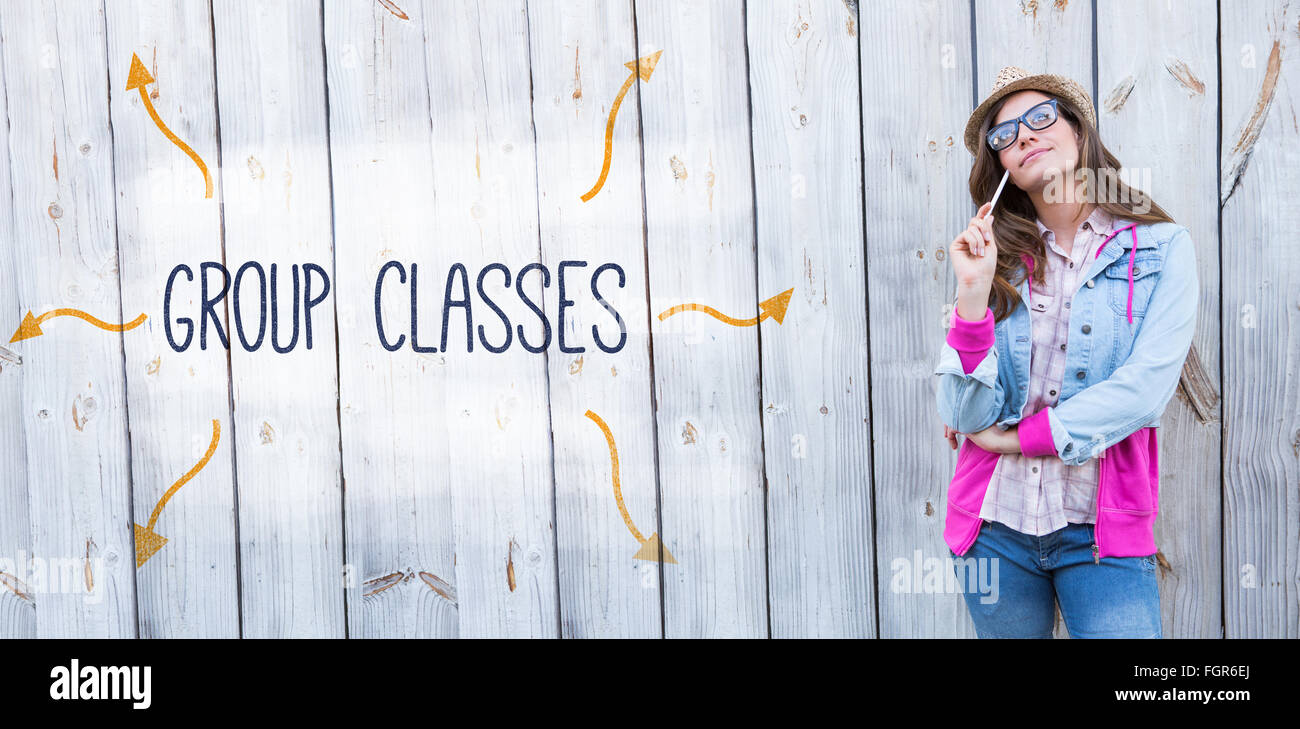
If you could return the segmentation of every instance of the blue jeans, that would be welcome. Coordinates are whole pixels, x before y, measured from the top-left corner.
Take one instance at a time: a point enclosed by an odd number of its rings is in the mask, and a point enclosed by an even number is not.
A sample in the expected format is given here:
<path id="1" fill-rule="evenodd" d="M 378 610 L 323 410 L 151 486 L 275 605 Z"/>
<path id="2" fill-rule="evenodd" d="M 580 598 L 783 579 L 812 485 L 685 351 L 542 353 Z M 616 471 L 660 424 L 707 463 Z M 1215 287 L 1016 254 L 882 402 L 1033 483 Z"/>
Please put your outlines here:
<path id="1" fill-rule="evenodd" d="M 1024 534 L 996 521 L 984 521 L 974 545 L 960 558 L 949 549 L 968 610 L 980 638 L 1052 638 L 1056 602 L 1072 638 L 1162 638 L 1155 555 L 1132 557 L 1104 557 L 1097 563 L 1093 562 L 1094 524 L 1072 524 L 1041 537 Z"/>

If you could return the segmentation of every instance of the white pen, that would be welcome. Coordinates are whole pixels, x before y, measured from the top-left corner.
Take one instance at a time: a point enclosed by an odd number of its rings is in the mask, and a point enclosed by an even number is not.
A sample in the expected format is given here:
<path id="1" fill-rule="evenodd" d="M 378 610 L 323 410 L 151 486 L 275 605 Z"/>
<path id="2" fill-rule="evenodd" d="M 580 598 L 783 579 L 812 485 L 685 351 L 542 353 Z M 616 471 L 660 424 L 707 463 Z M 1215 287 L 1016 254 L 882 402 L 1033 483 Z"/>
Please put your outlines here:
<path id="1" fill-rule="evenodd" d="M 991 219 L 995 207 L 1009 176 L 1009 168 L 1005 172 L 992 200 L 989 211 L 984 217 L 983 220 L 987 221 Z M 981 258 L 984 254 L 984 247 L 981 246 L 980 254 Z"/>
<path id="2" fill-rule="evenodd" d="M 1009 168 L 1005 172 L 992 200 L 989 212 L 984 216 L 984 220 L 988 220 L 992 217 L 993 211 L 1005 185 L 1009 176 Z"/>

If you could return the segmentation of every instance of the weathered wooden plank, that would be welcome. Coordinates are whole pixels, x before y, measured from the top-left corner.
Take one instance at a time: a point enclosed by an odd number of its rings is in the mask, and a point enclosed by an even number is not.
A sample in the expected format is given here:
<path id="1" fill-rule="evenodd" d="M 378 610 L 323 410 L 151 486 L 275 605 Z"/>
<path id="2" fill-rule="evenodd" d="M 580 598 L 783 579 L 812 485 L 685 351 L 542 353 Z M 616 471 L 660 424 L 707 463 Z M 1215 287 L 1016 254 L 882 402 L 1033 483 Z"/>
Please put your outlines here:
<path id="1" fill-rule="evenodd" d="M 533 0 L 528 3 L 534 122 L 536 130 L 542 260 L 553 272 L 563 260 L 589 262 L 574 269 L 578 304 L 566 312 L 566 335 L 586 351 L 565 353 L 556 348 L 547 354 L 556 473 L 556 517 L 562 633 L 564 637 L 659 637 L 662 633 L 659 583 L 657 490 L 643 234 L 638 92 L 626 63 L 637 59 L 630 2 Z M 590 293 L 589 277 L 606 264 L 616 264 L 597 278 L 600 294 L 622 317 L 627 339 L 620 344 L 620 326 Z M 605 158 L 607 124 L 613 113 L 614 122 L 609 139 L 610 164 L 602 184 L 596 189 Z M 662 83 L 653 53 L 647 49 L 650 76 L 642 84 Z M 600 423 L 608 427 L 617 452 L 618 472 L 613 472 L 611 452 Z M 597 326 L 602 344 L 618 352 L 605 352 L 588 333 Z M 671 574 L 678 566 L 667 560 L 662 567 Z"/>
<path id="2" fill-rule="evenodd" d="M 678 305 L 701 303 L 739 320 L 759 315 L 759 301 L 780 291 L 757 291 L 752 178 L 743 6 L 738 2 L 675 2 L 643 0 L 635 4 L 639 57 L 663 50 L 653 81 L 641 86 L 651 314 L 664 545 L 679 562 L 665 573 L 665 635 L 669 637 L 758 637 L 768 635 L 762 437 L 758 406 L 758 329 L 754 326 L 734 326 L 697 311 L 684 311 L 659 322 L 658 315 Z M 756 326 L 771 330 L 777 322 L 762 320 Z"/>
<path id="3" fill-rule="evenodd" d="M 1181 390 L 1165 410 L 1160 431 L 1160 515 L 1156 541 L 1166 569 L 1160 569 L 1164 636 L 1181 638 L 1221 636 L 1220 495 L 1220 425 L 1218 400 L 1219 360 L 1218 165 L 1205 151 L 1215 147 L 1217 135 L 1217 18 L 1212 0 L 1180 4 L 1176 13 L 1160 0 L 1139 3 L 1101 0 L 1097 6 L 1098 122 L 1104 143 L 1124 164 L 1131 183 L 1148 192 L 1178 223 L 1187 227 L 1196 246 L 1200 292 L 1195 363 L 1212 384 L 1206 421 L 1201 421 Z"/>
<path id="4" fill-rule="evenodd" d="M 466 331 L 470 312 L 493 346 L 504 344 L 503 324 L 483 306 L 457 307 L 445 314 L 441 341 L 435 324 L 423 324 L 422 344 L 439 350 L 429 369 L 445 388 L 441 408 L 449 455 L 446 463 L 452 492 L 455 578 L 462 636 L 553 637 L 559 633 L 552 476 L 545 360 L 515 342 L 500 354 L 490 353 L 480 339 L 470 352 Z M 425 60 L 430 89 L 434 170 L 431 206 L 436 224 L 420 257 L 426 290 L 417 303 L 435 323 L 444 311 L 442 298 L 478 300 L 477 282 L 485 267 L 496 262 L 510 269 L 511 285 L 535 302 L 553 302 L 558 291 L 543 289 L 542 274 L 534 269 L 520 287 L 516 276 L 539 257 L 535 143 L 532 130 L 526 9 L 522 1 L 481 3 L 459 0 L 424 4 L 414 20 L 422 24 L 425 36 Z M 518 295 L 507 295 L 500 269 L 489 271 L 482 286 L 516 327 L 522 327 L 535 347 L 543 341 L 542 324 Z M 464 273 L 452 278 L 455 263 L 463 265 Z"/>
<path id="5" fill-rule="evenodd" d="M 987 95 L 999 70 L 1005 65 L 1014 65 L 1033 73 L 1051 72 L 1074 79 L 1095 97 L 1096 80 L 1093 75 L 1094 41 L 1092 26 L 1093 0 L 1077 0 L 1073 2 L 1004 2 L 1000 0 L 974 0 L 974 17 L 979 101 Z M 946 12 L 953 12 L 957 9 L 945 4 Z"/>
<path id="6" fill-rule="evenodd" d="M 31 526 L 29 587 L 35 604 L 37 637 L 135 637 L 136 627 L 127 432 L 122 350 L 123 334 L 106 331 L 71 316 L 42 321 L 43 335 L 4 345 L 24 359 L 21 368 L 6 363 L 7 376 L 18 378 L 7 426 L 23 428 L 24 437 L 3 439 L 25 449 L 14 476 L 6 476 L 7 489 L 25 488 Z M 0 47 L 8 105 L 9 205 L 11 252 L 0 260 L 0 282 L 12 292 L 4 333 L 14 331 L 27 310 L 38 316 L 58 308 L 74 307 L 113 324 L 121 318 L 113 204 L 112 134 L 109 121 L 104 21 L 97 2 L 0 4 Z M 19 630 L 31 627 L 24 616 L 5 620 Z"/>
<path id="7" fill-rule="evenodd" d="M 349 635 L 353 637 L 456 637 L 459 625 L 454 578 L 450 477 L 443 466 L 450 457 L 446 436 L 443 366 L 438 355 L 416 353 L 408 346 L 390 353 L 378 339 L 374 293 L 378 275 L 388 261 L 435 270 L 426 252 L 450 247 L 432 207 L 435 162 L 430 137 L 430 97 L 425 65 L 422 7 L 415 2 L 401 5 L 402 18 L 379 3 L 338 3 L 325 6 L 325 36 L 328 71 L 339 321 L 340 398 L 347 527 Z M 409 336 L 410 298 L 390 268 L 382 302 L 387 339 Z M 438 292 L 441 285 L 434 277 L 424 285 Z"/>
<path id="8" fill-rule="evenodd" d="M 137 570 L 140 637 L 237 637 L 239 633 L 228 366 L 225 350 L 192 346 L 178 353 L 167 336 L 180 343 L 188 331 L 177 319 L 198 319 L 200 287 L 178 277 L 170 303 L 171 323 L 163 317 L 168 281 L 175 267 L 184 265 L 197 276 L 202 261 L 221 261 L 215 98 L 210 20 L 206 5 L 131 0 L 106 5 L 111 109 L 113 118 L 118 240 L 124 317 L 147 311 L 151 321 L 125 337 L 135 524 L 148 527 L 156 507 L 163 502 L 152 530 L 169 541 Z M 213 438 L 213 419 L 221 424 L 217 450 L 199 473 L 163 503 L 171 486 L 203 459 Z M 200 157 L 208 174 L 152 120 L 141 90 L 163 124 Z M 132 89 L 133 56 L 137 56 L 154 81 Z"/>
<path id="9" fill-rule="evenodd" d="M 770 604 L 772 637 L 871 637 L 875 635 L 866 302 L 862 212 L 862 168 L 858 70 L 858 14 L 840 0 L 802 0 L 790 3 L 750 3 L 747 7 L 749 73 L 752 98 L 759 290 L 761 297 L 794 287 L 791 304 L 780 327 L 762 328 L 762 410 L 768 494 Z"/>
<path id="10" fill-rule="evenodd" d="M 230 334 L 238 498 L 243 635 L 247 637 L 341 637 L 345 634 L 336 347 L 333 298 L 311 310 L 311 349 L 307 348 L 303 300 L 307 296 L 304 264 L 315 264 L 333 276 L 326 106 L 320 5 L 312 3 L 266 3 L 253 0 L 224 0 L 213 4 L 221 158 L 234 173 L 222 177 L 226 261 L 233 276 L 244 263 L 255 260 L 267 272 L 267 289 L 272 288 L 271 265 L 275 265 L 276 306 L 267 300 L 267 318 L 276 309 L 279 327 L 267 326 L 261 346 L 249 352 L 237 334 Z M 256 343 L 259 308 L 257 273 L 248 273 L 242 283 L 255 292 L 241 297 L 240 310 L 248 326 L 249 345 Z M 294 307 L 294 265 L 305 287 Z M 321 276 L 312 276 L 312 299 L 322 294 Z M 280 354 L 272 346 L 287 347 L 296 335 L 292 350 Z M 211 272 L 211 286 L 221 287 L 221 276 Z M 212 331 L 207 346 L 219 346 Z M 331 284 L 331 298 L 340 295 Z"/>
<path id="11" fill-rule="evenodd" d="M 13 220 L 13 194 L 10 152 L 10 125 L 0 126 L 0 203 L 0 274 L 0 312 L 4 312 L 4 325 L 0 328 L 0 368 L 0 475 L 0 639 L 36 637 L 36 604 L 28 580 L 28 560 L 32 553 L 32 525 L 29 517 L 28 470 L 25 429 L 29 418 L 24 415 L 22 356 L 11 349 L 6 328 L 25 312 L 15 276 L 21 276 L 26 265 Z M 5 87 L 5 58 L 0 53 L 0 118 L 9 119 L 8 91 Z"/>
<path id="12" fill-rule="evenodd" d="M 873 22 L 860 23 L 862 68 L 873 80 L 862 85 L 864 177 L 866 207 L 872 410 L 877 419 L 873 429 L 876 496 L 878 597 L 880 637 L 975 636 L 964 602 L 959 594 L 927 594 L 909 582 L 914 571 L 934 570 L 950 556 L 942 538 L 948 484 L 955 470 L 956 454 L 948 449 L 934 405 L 934 359 L 945 335 L 955 285 L 946 245 L 974 212 L 966 186 L 972 159 L 960 137 L 971 108 L 972 63 L 969 9 L 964 3 L 933 2 L 891 2 L 873 9 Z M 917 83 L 916 74 L 924 74 L 927 83 Z"/>
<path id="13" fill-rule="evenodd" d="M 1300 49 L 1295 40 L 1300 8 L 1275 1 L 1220 4 L 1221 129 L 1222 258 L 1224 422 L 1224 617 L 1226 637 L 1300 637 L 1300 393 L 1300 373 L 1293 364 L 1300 358 L 1300 251 L 1293 242 L 1300 225 L 1300 152 L 1293 110 L 1298 103 Z"/>

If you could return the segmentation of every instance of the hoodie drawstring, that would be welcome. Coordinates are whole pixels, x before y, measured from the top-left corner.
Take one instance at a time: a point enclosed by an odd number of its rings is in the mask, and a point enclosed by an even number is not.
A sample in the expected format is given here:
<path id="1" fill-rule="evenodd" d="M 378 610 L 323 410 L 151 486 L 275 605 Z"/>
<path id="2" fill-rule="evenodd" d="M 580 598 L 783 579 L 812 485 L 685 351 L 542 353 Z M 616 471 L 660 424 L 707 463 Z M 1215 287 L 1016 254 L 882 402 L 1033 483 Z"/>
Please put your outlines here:
<path id="1" fill-rule="evenodd" d="M 1133 321 L 1132 312 L 1132 302 L 1134 286 L 1134 259 L 1137 246 L 1136 223 L 1132 223 L 1114 231 L 1098 248 L 1093 259 L 1098 257 L 1108 242 L 1125 229 L 1129 229 L 1132 235 L 1133 245 L 1130 251 L 1130 259 L 1127 270 L 1128 278 L 1128 295 L 1126 312 L 1128 321 L 1131 325 Z M 1026 254 L 1022 254 L 1022 259 L 1028 272 L 1026 280 L 1027 288 L 1032 298 L 1032 286 L 1033 258 Z M 1032 305 L 1031 299 L 1028 304 Z"/>

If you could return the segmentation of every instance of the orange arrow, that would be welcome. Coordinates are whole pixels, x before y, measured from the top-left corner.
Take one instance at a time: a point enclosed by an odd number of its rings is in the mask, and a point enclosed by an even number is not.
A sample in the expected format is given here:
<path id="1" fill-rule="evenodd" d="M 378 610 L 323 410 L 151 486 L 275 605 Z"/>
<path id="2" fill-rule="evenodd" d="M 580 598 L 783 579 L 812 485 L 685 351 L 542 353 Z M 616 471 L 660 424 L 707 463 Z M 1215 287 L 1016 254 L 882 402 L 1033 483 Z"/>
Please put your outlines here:
<path id="1" fill-rule="evenodd" d="M 82 319 L 101 329 L 118 332 L 133 329 L 143 323 L 148 317 L 143 313 L 130 322 L 123 324 L 109 324 L 81 310 L 69 308 L 58 308 L 36 317 L 29 310 L 10 341 L 12 343 L 39 336 L 43 334 L 40 324 L 51 318 L 63 316 L 71 316 Z"/>
<path id="2" fill-rule="evenodd" d="M 135 524 L 136 558 L 138 569 L 167 543 L 168 539 L 156 533 L 153 529 L 165 505 L 176 492 L 206 466 L 216 451 L 220 438 L 220 427 L 219 420 L 214 419 L 212 423 L 213 435 L 209 446 L 205 454 L 198 463 L 170 487 L 156 505 L 146 527 Z"/>
<path id="3" fill-rule="evenodd" d="M 585 202 L 592 198 L 602 189 L 610 169 L 612 153 L 612 138 L 615 120 L 622 101 L 635 79 L 639 76 L 643 82 L 648 82 L 663 51 L 659 50 L 652 54 L 624 64 L 631 72 L 621 88 L 614 101 L 608 116 L 605 135 L 604 160 L 600 175 L 593 188 L 580 197 Z"/>
<path id="4" fill-rule="evenodd" d="M 735 326 L 752 326 L 756 325 L 766 318 L 772 318 L 780 325 L 783 321 L 794 289 L 792 288 L 759 303 L 760 315 L 744 319 L 739 319 L 728 316 L 707 305 L 690 303 L 675 306 L 659 314 L 658 317 L 661 321 L 675 314 L 685 311 L 699 311 L 708 314 L 725 323 Z"/>
<path id="5" fill-rule="evenodd" d="M 162 121 L 152 103 L 145 86 L 155 81 L 137 55 L 133 53 L 126 90 L 138 89 L 142 100 L 149 114 L 158 128 L 163 132 L 165 136 L 184 151 L 198 166 L 204 177 L 206 190 L 205 198 L 212 198 L 212 181 L 207 166 L 198 154 L 190 147 L 176 136 Z"/>
<path id="6" fill-rule="evenodd" d="M 634 556 L 635 560 L 659 561 L 660 540 L 656 532 L 646 539 L 634 525 L 624 503 L 621 492 L 618 455 L 613 435 L 607 424 L 591 410 L 587 410 L 584 415 L 595 422 L 602 431 L 609 447 L 612 466 L 613 488 L 618 508 L 625 524 L 634 537 L 642 546 Z M 664 545 L 663 550 L 664 563 L 678 563 Z"/>

